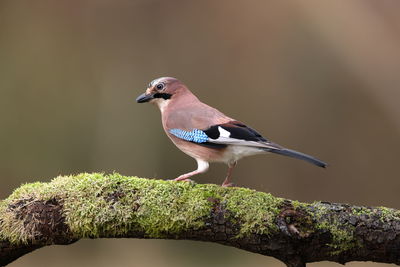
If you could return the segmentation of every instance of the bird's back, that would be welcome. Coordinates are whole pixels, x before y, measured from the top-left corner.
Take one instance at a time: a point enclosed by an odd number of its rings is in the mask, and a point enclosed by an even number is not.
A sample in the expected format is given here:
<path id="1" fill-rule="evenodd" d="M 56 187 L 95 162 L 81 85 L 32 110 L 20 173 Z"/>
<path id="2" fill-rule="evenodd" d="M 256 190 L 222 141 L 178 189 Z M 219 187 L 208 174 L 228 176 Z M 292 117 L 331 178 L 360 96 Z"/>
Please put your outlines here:
<path id="1" fill-rule="evenodd" d="M 222 112 L 199 101 L 198 98 L 188 91 L 187 94 L 176 99 L 171 99 L 171 101 L 165 109 L 162 115 L 162 120 L 165 131 L 169 134 L 168 131 L 176 128 L 184 130 L 203 129 L 207 129 L 213 125 L 226 123 L 233 120 L 233 119 L 223 114 Z"/>

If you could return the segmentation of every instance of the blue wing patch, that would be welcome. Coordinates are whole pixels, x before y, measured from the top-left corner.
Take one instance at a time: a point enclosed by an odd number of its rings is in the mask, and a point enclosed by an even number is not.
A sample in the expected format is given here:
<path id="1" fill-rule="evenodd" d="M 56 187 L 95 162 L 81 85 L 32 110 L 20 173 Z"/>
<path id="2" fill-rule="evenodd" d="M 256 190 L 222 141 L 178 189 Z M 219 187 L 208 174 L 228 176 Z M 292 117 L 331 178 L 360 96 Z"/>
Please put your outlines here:
<path id="1" fill-rule="evenodd" d="M 170 132 L 170 133 L 179 138 L 188 141 L 198 143 L 203 143 L 207 142 L 209 138 L 208 137 L 206 133 L 201 130 L 195 129 L 194 129 L 191 131 L 187 131 L 179 129 L 172 129 L 168 131 Z"/>

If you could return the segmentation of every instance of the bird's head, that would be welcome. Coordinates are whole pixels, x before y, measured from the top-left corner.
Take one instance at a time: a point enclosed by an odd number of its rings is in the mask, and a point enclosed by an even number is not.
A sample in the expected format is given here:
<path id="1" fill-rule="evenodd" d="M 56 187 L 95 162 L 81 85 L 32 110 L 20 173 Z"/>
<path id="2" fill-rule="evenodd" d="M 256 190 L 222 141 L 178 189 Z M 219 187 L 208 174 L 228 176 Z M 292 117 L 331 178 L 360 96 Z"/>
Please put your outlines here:
<path id="1" fill-rule="evenodd" d="M 169 77 L 161 77 L 150 82 L 145 92 L 136 98 L 137 103 L 143 103 L 148 102 L 156 104 L 161 108 L 167 104 L 175 95 L 184 90 L 187 90 L 185 86 L 181 82 L 175 78 Z"/>

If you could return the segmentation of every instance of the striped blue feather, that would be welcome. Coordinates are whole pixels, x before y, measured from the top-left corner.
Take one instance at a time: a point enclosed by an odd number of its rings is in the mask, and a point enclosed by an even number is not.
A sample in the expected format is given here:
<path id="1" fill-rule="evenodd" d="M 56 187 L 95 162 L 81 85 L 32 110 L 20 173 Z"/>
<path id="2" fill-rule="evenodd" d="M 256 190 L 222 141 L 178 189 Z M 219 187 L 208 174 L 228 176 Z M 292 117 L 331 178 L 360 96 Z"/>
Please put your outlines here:
<path id="1" fill-rule="evenodd" d="M 173 129 L 169 130 L 170 133 L 179 138 L 188 141 L 198 143 L 204 143 L 208 141 L 208 137 L 206 133 L 201 130 L 197 129 L 193 129 L 192 131 L 187 131 L 179 129 Z"/>

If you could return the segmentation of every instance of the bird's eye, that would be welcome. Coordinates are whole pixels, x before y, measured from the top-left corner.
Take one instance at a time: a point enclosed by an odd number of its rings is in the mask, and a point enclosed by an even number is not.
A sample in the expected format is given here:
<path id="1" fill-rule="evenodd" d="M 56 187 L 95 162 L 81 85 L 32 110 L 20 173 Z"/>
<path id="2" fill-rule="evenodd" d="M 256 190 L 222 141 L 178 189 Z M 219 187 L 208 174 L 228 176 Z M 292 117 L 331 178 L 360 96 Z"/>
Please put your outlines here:
<path id="1" fill-rule="evenodd" d="M 156 87 L 158 90 L 162 90 L 164 88 L 164 84 L 162 83 L 160 83 L 156 85 Z"/>

